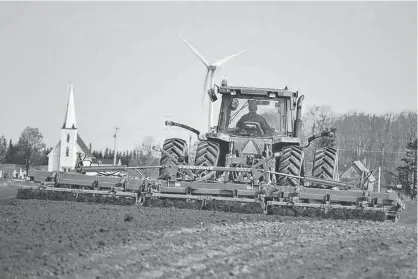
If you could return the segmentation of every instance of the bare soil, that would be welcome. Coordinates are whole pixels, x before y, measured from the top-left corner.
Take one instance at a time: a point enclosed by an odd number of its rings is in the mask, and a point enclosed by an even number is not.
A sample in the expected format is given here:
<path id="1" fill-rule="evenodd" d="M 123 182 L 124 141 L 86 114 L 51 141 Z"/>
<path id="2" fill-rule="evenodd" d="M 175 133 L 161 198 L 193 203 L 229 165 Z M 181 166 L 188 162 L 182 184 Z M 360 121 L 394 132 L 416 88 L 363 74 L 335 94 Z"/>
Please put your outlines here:
<path id="1" fill-rule="evenodd" d="M 278 278 L 417 278 L 417 237 L 416 214 L 415 222 L 401 223 L 386 223 L 367 221 L 341 220 L 327 220 L 204 211 L 133 206 L 120 206 L 58 201 L 26 200 L 15 200 L 16 188 L 12 186 L 0 187 L 0 278 L 214 278 Z"/>

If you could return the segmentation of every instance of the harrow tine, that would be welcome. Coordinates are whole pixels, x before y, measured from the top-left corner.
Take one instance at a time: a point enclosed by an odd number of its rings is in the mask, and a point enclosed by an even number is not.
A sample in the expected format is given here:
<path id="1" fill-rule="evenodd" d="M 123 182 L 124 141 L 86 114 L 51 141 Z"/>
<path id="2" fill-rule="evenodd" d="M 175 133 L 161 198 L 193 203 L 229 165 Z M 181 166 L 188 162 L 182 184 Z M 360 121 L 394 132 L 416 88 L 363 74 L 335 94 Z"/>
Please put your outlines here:
<path id="1" fill-rule="evenodd" d="M 210 173 L 204 176 L 199 179 L 201 181 L 207 180 L 214 176 L 216 173 L 215 171 L 211 171 Z"/>

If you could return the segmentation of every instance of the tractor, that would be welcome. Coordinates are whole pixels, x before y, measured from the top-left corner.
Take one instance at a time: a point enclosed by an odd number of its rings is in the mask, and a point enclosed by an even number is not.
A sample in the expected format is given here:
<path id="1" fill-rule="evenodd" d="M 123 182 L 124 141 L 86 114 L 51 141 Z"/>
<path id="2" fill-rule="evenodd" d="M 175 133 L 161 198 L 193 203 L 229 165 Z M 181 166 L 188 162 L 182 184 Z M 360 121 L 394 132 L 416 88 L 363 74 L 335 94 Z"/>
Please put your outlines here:
<path id="1" fill-rule="evenodd" d="M 309 138 L 308 145 L 303 146 L 301 142 L 302 122 L 301 116 L 304 97 L 285 88 L 280 89 L 242 87 L 228 86 L 227 81 L 223 80 L 222 85 L 209 90 L 208 94 L 212 102 L 217 100 L 215 89 L 222 97 L 217 126 L 213 127 L 208 133 L 201 135 L 199 131 L 186 125 L 166 120 L 166 125 L 182 127 L 198 135 L 199 140 L 194 161 L 196 167 L 206 167 L 210 166 L 219 167 L 249 168 L 254 166 L 269 172 L 261 176 L 258 182 L 272 183 L 287 186 L 297 186 L 300 182 L 299 177 L 305 176 L 304 148 L 309 145 L 312 140 L 322 136 L 333 136 L 333 132 L 325 132 Z M 337 180 L 337 150 L 332 148 L 318 148 L 315 153 L 313 165 L 313 177 L 324 179 Z M 189 163 L 188 147 L 186 140 L 178 138 L 170 138 L 165 140 L 160 165 L 173 164 L 173 156 L 177 161 Z M 249 175 L 245 173 L 238 173 L 234 171 L 214 171 L 197 169 L 193 172 L 199 177 L 205 180 L 210 179 L 246 183 L 250 181 Z M 164 177 L 164 169 L 159 173 Z M 321 187 L 316 184 L 310 185 Z"/>

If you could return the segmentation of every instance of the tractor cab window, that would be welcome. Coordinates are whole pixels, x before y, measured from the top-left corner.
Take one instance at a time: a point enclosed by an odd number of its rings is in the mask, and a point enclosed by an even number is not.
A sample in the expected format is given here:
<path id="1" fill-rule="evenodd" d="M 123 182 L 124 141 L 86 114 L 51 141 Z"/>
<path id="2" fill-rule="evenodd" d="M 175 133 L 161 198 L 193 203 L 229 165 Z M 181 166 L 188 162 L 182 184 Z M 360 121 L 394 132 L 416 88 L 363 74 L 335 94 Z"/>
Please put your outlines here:
<path id="1" fill-rule="evenodd" d="M 274 100 L 264 99 L 243 99 L 233 98 L 230 102 L 228 110 L 227 131 L 230 135 L 245 136 L 249 136 L 272 137 L 270 136 L 285 134 L 287 129 L 287 100 L 285 99 Z"/>

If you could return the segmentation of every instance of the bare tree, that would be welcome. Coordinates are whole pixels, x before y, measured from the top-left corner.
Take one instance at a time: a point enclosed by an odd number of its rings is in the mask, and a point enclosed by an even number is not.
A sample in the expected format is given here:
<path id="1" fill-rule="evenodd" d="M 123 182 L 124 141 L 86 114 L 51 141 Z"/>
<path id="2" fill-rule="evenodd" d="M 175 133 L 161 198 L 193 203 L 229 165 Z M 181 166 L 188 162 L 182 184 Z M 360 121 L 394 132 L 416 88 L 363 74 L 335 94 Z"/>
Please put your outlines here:
<path id="1" fill-rule="evenodd" d="M 144 166 L 147 165 L 154 165 L 158 164 L 158 161 L 153 150 L 153 146 L 159 146 L 156 142 L 154 137 L 150 136 L 145 136 L 141 142 L 135 146 L 135 154 L 136 154 L 135 158 L 131 158 L 130 165 Z M 151 173 L 156 170 L 144 170 L 145 174 L 147 175 L 151 174 Z"/>
<path id="2" fill-rule="evenodd" d="M 332 125 L 334 121 L 334 114 L 332 110 L 329 106 L 321 105 L 316 105 L 309 107 L 305 117 L 305 119 L 306 128 L 311 127 L 310 132 L 313 134 L 320 132 L 321 132 Z"/>
<path id="3" fill-rule="evenodd" d="M 150 136 L 145 136 L 142 142 L 141 147 L 141 151 L 147 154 L 148 154 L 152 152 L 152 148 L 155 144 L 155 140 L 154 137 Z"/>
<path id="4" fill-rule="evenodd" d="M 26 168 L 26 172 L 28 173 L 30 165 L 34 163 L 39 163 L 41 157 L 41 153 L 46 147 L 43 141 L 43 136 L 39 129 L 31 127 L 26 127 L 22 132 L 19 138 L 17 145 L 24 161 L 24 164 Z"/>

